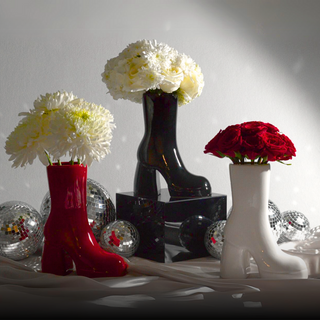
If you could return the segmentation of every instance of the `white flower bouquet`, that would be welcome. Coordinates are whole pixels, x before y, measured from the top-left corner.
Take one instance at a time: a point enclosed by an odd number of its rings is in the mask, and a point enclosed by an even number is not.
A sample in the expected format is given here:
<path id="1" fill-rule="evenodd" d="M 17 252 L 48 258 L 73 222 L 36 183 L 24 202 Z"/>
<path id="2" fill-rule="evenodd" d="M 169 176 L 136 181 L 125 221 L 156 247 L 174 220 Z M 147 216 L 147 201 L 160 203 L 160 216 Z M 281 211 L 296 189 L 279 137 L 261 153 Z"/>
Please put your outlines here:
<path id="1" fill-rule="evenodd" d="M 106 83 L 109 92 L 114 99 L 126 99 L 137 103 L 141 103 L 143 93 L 154 90 L 160 90 L 167 93 L 173 93 L 177 95 L 179 107 L 190 102 L 201 94 L 204 84 L 203 75 L 200 68 L 189 56 L 182 54 L 165 44 L 155 41 L 141 40 L 127 46 L 118 56 L 107 61 L 104 72 L 102 74 L 102 81 Z"/>
<path id="2" fill-rule="evenodd" d="M 8 137 L 5 145 L 6 153 L 10 155 L 9 161 L 13 161 L 12 167 L 22 167 L 32 163 L 37 156 L 44 165 L 52 164 L 52 161 L 56 161 L 61 165 L 61 158 L 65 156 L 69 156 L 71 165 L 75 162 L 90 166 L 94 160 L 99 161 L 105 157 L 110 151 L 110 145 L 112 138 L 112 130 L 116 127 L 113 123 L 114 118 L 110 112 L 102 106 L 91 103 L 77 97 L 71 93 L 58 91 L 52 94 L 47 94 L 34 101 L 34 108 L 26 112 L 18 114 L 23 117 L 15 128 Z"/>

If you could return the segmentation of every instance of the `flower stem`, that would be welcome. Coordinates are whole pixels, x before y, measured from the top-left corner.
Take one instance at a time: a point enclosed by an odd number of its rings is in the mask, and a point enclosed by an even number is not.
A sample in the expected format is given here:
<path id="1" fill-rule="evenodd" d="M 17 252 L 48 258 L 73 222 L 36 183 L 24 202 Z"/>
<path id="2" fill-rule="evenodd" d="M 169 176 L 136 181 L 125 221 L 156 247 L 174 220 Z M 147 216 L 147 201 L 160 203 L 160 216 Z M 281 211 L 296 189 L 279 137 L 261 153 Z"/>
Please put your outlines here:
<path id="1" fill-rule="evenodd" d="M 60 159 L 58 159 L 58 165 L 61 166 L 62 165 Z"/>
<path id="2" fill-rule="evenodd" d="M 48 153 L 45 151 L 45 153 L 49 163 L 49 165 L 52 165 L 52 162 Z"/>

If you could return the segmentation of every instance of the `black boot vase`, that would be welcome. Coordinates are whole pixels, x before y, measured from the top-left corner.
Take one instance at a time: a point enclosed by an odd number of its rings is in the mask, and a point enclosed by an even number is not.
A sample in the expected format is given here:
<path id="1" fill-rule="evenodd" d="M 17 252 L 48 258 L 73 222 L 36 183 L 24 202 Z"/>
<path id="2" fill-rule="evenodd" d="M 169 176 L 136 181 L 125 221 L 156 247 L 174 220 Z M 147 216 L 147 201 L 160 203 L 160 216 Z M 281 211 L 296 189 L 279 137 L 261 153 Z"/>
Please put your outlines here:
<path id="1" fill-rule="evenodd" d="M 209 182 L 206 178 L 189 173 L 184 166 L 177 147 L 176 134 L 177 108 L 178 110 L 177 98 L 173 94 L 153 92 L 146 92 L 143 96 L 143 106 L 144 112 L 145 132 L 142 140 L 139 146 L 137 154 L 138 161 L 134 181 L 134 194 L 138 197 L 157 199 L 160 193 L 160 184 L 159 173 L 163 176 L 168 186 L 171 199 L 180 198 L 205 197 L 211 195 L 211 187 Z"/>

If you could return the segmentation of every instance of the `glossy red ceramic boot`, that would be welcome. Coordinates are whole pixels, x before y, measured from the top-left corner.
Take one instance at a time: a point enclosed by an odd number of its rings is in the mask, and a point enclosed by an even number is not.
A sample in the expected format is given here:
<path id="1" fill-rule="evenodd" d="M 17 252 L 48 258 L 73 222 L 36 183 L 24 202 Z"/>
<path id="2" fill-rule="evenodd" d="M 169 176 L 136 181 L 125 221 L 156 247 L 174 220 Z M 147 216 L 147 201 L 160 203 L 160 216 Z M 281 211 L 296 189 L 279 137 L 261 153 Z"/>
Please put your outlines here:
<path id="1" fill-rule="evenodd" d="M 96 241 L 88 222 L 86 207 L 86 197 L 87 167 L 82 165 L 72 165 L 64 162 L 62 166 L 55 164 L 47 167 L 47 171 L 51 201 L 51 212 L 45 225 L 44 232 L 45 240 L 42 258 L 42 272 L 51 273 L 58 275 L 65 275 L 69 273 L 73 270 L 73 262 L 75 263 L 76 271 L 78 275 L 90 277 L 116 277 L 126 275 L 128 265 L 123 258 L 116 254 L 106 252 Z"/>

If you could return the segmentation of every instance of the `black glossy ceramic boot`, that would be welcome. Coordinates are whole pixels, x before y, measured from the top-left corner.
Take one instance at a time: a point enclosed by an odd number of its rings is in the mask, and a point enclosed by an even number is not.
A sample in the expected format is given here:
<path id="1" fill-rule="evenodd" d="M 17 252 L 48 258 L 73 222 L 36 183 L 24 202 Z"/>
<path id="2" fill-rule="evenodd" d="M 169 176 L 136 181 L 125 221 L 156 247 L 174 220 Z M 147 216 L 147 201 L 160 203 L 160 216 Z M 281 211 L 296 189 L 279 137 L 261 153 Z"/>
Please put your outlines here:
<path id="1" fill-rule="evenodd" d="M 143 102 L 145 129 L 144 136 L 139 146 L 137 154 L 138 161 L 135 175 L 134 188 L 135 196 L 151 198 L 157 198 L 160 193 L 159 174 L 159 171 L 166 181 L 171 198 L 185 198 L 209 196 L 211 193 L 211 187 L 209 181 L 203 177 L 194 175 L 187 171 L 183 163 L 178 150 L 176 139 L 177 103 L 177 99 L 173 94 L 148 92 L 143 95 Z"/>

